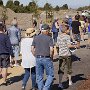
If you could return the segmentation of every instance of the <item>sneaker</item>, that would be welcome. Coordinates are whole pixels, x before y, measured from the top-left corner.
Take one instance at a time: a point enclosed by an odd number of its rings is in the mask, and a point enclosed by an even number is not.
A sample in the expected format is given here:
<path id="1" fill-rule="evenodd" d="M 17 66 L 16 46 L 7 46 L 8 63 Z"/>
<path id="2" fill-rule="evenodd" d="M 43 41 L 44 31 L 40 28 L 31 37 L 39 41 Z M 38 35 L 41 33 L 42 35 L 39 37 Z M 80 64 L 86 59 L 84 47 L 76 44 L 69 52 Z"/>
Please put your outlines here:
<path id="1" fill-rule="evenodd" d="M 59 88 L 63 89 L 63 85 L 61 84 L 59 84 L 58 87 Z"/>
<path id="2" fill-rule="evenodd" d="M 13 68 L 13 66 L 14 65 L 10 64 L 10 67 Z"/>
<path id="3" fill-rule="evenodd" d="M 29 89 L 32 90 L 38 90 L 35 88 L 31 88 L 33 89 Z"/>
<path id="4" fill-rule="evenodd" d="M 25 86 L 22 85 L 22 90 L 25 90 Z"/>
<path id="5" fill-rule="evenodd" d="M 20 66 L 18 64 L 14 64 L 15 68 L 16 67 Z"/>
<path id="6" fill-rule="evenodd" d="M 7 86 L 7 83 L 5 82 L 0 85 L 1 86 Z"/>
<path id="7" fill-rule="evenodd" d="M 69 86 L 73 85 L 72 84 L 72 81 L 69 81 Z"/>
<path id="8" fill-rule="evenodd" d="M 7 81 L 3 82 L 0 86 L 8 86 L 10 83 L 10 81 Z"/>

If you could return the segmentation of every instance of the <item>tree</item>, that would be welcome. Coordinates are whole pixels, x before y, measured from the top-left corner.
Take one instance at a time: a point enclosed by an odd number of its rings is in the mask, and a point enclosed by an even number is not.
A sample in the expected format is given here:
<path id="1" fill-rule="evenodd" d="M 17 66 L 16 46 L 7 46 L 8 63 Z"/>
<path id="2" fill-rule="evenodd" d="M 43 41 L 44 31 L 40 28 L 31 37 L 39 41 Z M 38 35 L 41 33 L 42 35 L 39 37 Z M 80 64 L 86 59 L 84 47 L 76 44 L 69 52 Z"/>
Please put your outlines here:
<path id="1" fill-rule="evenodd" d="M 2 15 L 2 17 L 1 17 L 5 25 L 5 22 L 8 18 L 7 13 L 6 15 L 7 10 L 4 6 L 3 8 Z"/>
<path id="2" fill-rule="evenodd" d="M 55 8 L 56 11 L 59 11 L 60 9 L 61 8 L 57 5 Z"/>
<path id="3" fill-rule="evenodd" d="M 68 5 L 66 4 L 65 4 L 60 8 L 64 9 L 68 9 Z"/>
<path id="4" fill-rule="evenodd" d="M 13 9 L 13 7 L 14 5 L 12 0 L 8 0 L 6 4 L 6 7 L 12 9 Z"/>
<path id="5" fill-rule="evenodd" d="M 22 7 L 23 7 L 23 4 L 19 5 Z"/>
<path id="6" fill-rule="evenodd" d="M 15 2 L 14 0 L 14 5 L 19 6 L 20 4 L 20 2 L 16 0 Z"/>
<path id="7" fill-rule="evenodd" d="M 52 9 L 52 8 L 51 4 L 47 3 L 44 5 L 44 10 L 48 10 L 48 11 Z"/>
<path id="8" fill-rule="evenodd" d="M 29 3 L 27 9 L 29 8 L 29 12 L 34 14 L 32 15 L 37 18 L 38 18 L 39 14 L 38 5 L 37 4 L 37 0 L 31 0 L 33 1 Z"/>
<path id="9" fill-rule="evenodd" d="M 4 1 L 0 0 L 0 6 L 3 6 L 3 2 Z"/>
<path id="10" fill-rule="evenodd" d="M 89 6 L 80 7 L 76 10 L 82 11 L 83 10 L 90 10 L 90 4 Z"/>
<path id="11" fill-rule="evenodd" d="M 30 13 L 31 13 L 35 12 L 37 7 L 35 2 L 30 2 L 28 6 L 29 8 Z"/>
<path id="12" fill-rule="evenodd" d="M 48 23 L 52 22 L 53 16 L 53 6 L 52 8 L 51 4 L 47 3 L 44 5 L 44 9 L 46 12 L 46 22 Z"/>
<path id="13" fill-rule="evenodd" d="M 31 12 L 29 11 L 29 7 L 27 6 L 24 7 L 24 12 L 27 13 Z"/>

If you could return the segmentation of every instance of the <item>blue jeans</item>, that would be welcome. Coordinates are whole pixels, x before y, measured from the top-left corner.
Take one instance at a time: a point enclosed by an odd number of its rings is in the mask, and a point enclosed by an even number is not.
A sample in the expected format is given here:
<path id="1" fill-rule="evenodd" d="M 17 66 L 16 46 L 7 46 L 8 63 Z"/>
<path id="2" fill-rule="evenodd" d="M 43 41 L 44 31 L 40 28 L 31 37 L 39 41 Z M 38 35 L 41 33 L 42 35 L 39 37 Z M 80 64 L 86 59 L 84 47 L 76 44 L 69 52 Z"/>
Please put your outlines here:
<path id="1" fill-rule="evenodd" d="M 55 44 L 57 42 L 58 32 L 53 32 L 53 36 L 54 42 Z"/>
<path id="2" fill-rule="evenodd" d="M 19 45 L 12 45 L 13 52 L 15 57 L 15 60 L 18 60 L 19 59 L 19 55 L 20 49 Z"/>
<path id="3" fill-rule="evenodd" d="M 50 90 L 50 87 L 53 81 L 54 75 L 54 69 L 52 60 L 49 58 L 36 58 L 36 79 L 38 86 L 38 90 Z M 47 77 L 47 79 L 45 83 L 44 85 L 43 79 L 44 75 L 43 77 L 44 73 L 44 69 L 45 69 Z"/>
<path id="4" fill-rule="evenodd" d="M 36 87 L 36 67 L 32 67 L 31 70 L 31 76 L 32 84 L 32 88 Z M 30 76 L 30 68 L 24 68 L 25 70 L 25 74 L 23 80 L 23 84 L 22 84 L 25 88 L 27 83 L 27 82 Z"/>

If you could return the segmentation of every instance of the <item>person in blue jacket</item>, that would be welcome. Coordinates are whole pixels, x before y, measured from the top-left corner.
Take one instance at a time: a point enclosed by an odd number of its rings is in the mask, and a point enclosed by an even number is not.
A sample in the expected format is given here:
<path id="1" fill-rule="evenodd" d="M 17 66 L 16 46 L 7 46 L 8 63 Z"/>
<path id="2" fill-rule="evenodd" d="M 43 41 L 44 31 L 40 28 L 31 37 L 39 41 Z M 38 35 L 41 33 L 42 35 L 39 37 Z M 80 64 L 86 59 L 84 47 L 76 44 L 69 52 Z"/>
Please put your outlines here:
<path id="1" fill-rule="evenodd" d="M 59 30 L 59 26 L 58 19 L 55 19 L 52 25 L 52 30 L 50 30 L 54 33 L 53 34 L 54 43 L 58 42 L 57 41 L 58 34 Z"/>

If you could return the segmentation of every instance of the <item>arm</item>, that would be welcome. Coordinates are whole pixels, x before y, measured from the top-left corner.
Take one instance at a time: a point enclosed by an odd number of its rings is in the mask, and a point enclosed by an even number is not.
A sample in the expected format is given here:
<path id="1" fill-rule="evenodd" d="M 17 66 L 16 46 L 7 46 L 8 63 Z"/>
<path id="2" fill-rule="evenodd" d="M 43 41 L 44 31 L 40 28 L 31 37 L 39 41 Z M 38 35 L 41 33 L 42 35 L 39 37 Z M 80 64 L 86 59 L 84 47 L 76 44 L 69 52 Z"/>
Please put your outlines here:
<path id="1" fill-rule="evenodd" d="M 55 25 L 58 30 L 59 28 L 59 26 L 57 22 L 55 22 Z"/>
<path id="2" fill-rule="evenodd" d="M 31 51 L 34 56 L 35 56 L 35 47 L 33 46 L 31 46 Z"/>
<path id="3" fill-rule="evenodd" d="M 22 56 L 23 46 L 23 39 L 22 37 L 21 43 L 20 47 L 21 45 L 20 53 Z"/>
<path id="4" fill-rule="evenodd" d="M 53 47 L 50 47 L 50 57 L 53 58 L 53 55 L 54 51 Z"/>
<path id="5" fill-rule="evenodd" d="M 54 49 L 53 48 L 54 44 L 53 43 L 53 39 L 50 37 L 49 45 L 50 49 L 50 57 L 52 58 L 54 53 Z"/>
<path id="6" fill-rule="evenodd" d="M 18 35 L 18 39 L 20 43 L 21 40 L 21 30 L 19 28 Z"/>
<path id="7" fill-rule="evenodd" d="M 79 32 L 81 29 L 81 22 L 79 22 Z"/>
<path id="8" fill-rule="evenodd" d="M 7 35 L 6 40 L 6 46 L 8 49 L 9 53 L 13 59 L 14 55 L 11 43 L 9 37 Z"/>
<path id="9" fill-rule="evenodd" d="M 31 47 L 31 51 L 34 56 L 35 56 L 35 39 L 34 37 Z"/>
<path id="10" fill-rule="evenodd" d="M 68 48 L 76 48 L 78 46 L 76 45 L 72 45 L 70 39 L 70 35 L 67 39 L 67 42 Z"/>
<path id="11" fill-rule="evenodd" d="M 78 45 L 74 45 L 68 44 L 68 47 L 71 48 L 76 48 L 77 46 Z"/>

